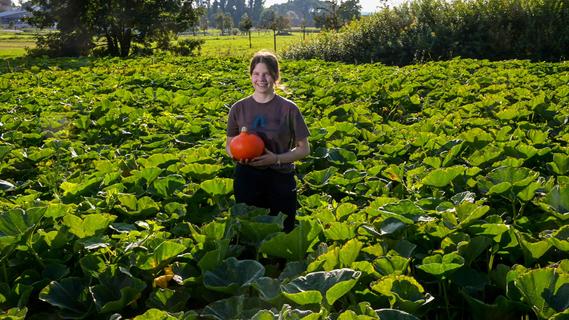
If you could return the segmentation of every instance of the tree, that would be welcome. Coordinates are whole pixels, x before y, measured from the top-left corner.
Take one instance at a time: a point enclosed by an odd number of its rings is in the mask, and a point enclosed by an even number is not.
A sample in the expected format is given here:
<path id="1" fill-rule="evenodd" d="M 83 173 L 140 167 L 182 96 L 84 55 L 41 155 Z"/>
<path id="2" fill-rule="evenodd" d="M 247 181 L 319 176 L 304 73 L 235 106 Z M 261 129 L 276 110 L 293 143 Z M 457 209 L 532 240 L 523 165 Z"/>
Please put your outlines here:
<path id="1" fill-rule="evenodd" d="M 44 44 L 57 55 L 87 55 L 94 46 L 97 36 L 106 40 L 106 53 L 115 56 L 128 56 L 131 51 L 132 43 L 138 43 L 148 48 L 154 41 L 167 48 L 170 40 L 176 37 L 177 33 L 187 29 L 196 23 L 203 9 L 194 8 L 192 0 L 95 0 L 87 1 L 65 0 L 31 0 L 32 4 L 43 9 L 35 11 L 31 21 L 35 26 L 44 27 L 56 25 L 58 32 L 51 35 Z"/>
<path id="2" fill-rule="evenodd" d="M 361 16 L 361 6 L 358 0 L 347 0 L 341 3 L 338 11 L 339 17 L 343 26 L 351 21 L 359 19 Z"/>
<path id="3" fill-rule="evenodd" d="M 224 35 L 224 21 L 225 15 L 222 11 L 218 11 L 216 15 L 215 14 L 215 19 L 216 27 L 221 30 L 221 35 Z"/>
<path id="4" fill-rule="evenodd" d="M 315 9 L 314 16 L 315 26 L 327 29 L 333 29 L 337 31 L 344 25 L 349 22 L 360 17 L 360 13 L 361 7 L 358 0 L 347 0 L 344 2 L 338 2 L 338 0 L 329 0 L 324 2 L 324 5 Z"/>
<path id="5" fill-rule="evenodd" d="M 288 19 L 284 16 L 277 15 L 273 10 L 269 9 L 265 9 L 262 13 L 259 25 L 260 27 L 265 29 L 269 29 L 273 31 L 274 46 L 274 50 L 276 53 L 276 41 L 277 31 L 281 31 L 289 27 L 290 23 Z"/>
<path id="6" fill-rule="evenodd" d="M 244 13 L 242 17 L 241 18 L 239 25 L 239 29 L 243 32 L 247 32 L 249 40 L 250 48 L 252 48 L 251 35 L 251 31 L 250 31 L 253 25 L 253 23 L 251 19 L 247 13 Z"/>
<path id="7" fill-rule="evenodd" d="M 233 20 L 231 15 L 229 14 L 225 14 L 223 18 L 223 25 L 225 30 L 226 28 L 228 35 L 231 35 L 232 32 L 231 31 L 233 27 Z"/>
<path id="8" fill-rule="evenodd" d="M 276 30 L 280 32 L 283 32 L 290 27 L 290 19 L 286 16 L 278 15 L 276 19 Z"/>
<path id="9" fill-rule="evenodd" d="M 208 19 L 207 15 L 204 15 L 200 17 L 200 28 L 203 32 L 204 36 L 205 36 L 209 26 Z"/>

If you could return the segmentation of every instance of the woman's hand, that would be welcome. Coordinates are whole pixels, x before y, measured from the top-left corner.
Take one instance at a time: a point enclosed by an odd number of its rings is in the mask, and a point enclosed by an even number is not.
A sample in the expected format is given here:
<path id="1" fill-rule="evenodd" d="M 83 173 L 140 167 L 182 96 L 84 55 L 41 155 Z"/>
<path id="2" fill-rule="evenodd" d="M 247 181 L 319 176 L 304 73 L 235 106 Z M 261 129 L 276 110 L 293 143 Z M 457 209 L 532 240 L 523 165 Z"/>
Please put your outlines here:
<path id="1" fill-rule="evenodd" d="M 269 166 L 275 164 L 277 161 L 277 155 L 269 150 L 265 148 L 265 153 L 260 156 L 250 160 L 251 161 L 244 162 L 240 162 L 243 164 L 247 164 L 256 167 Z"/>

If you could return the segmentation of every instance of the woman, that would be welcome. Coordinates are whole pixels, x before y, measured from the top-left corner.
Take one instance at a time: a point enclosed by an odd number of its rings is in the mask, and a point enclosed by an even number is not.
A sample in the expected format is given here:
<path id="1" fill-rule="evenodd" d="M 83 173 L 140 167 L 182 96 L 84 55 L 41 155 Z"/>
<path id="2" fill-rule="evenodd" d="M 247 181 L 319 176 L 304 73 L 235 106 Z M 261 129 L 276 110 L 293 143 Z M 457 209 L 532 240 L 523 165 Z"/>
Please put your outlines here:
<path id="1" fill-rule="evenodd" d="M 279 79 L 279 67 L 278 60 L 273 53 L 262 51 L 255 54 L 251 61 L 249 70 L 254 91 L 252 95 L 235 103 L 230 110 L 228 119 L 226 149 L 229 155 L 232 156 L 229 147 L 231 140 L 239 134 L 242 127 L 246 127 L 248 132 L 257 134 L 265 143 L 265 153 L 260 156 L 249 161 L 239 161 L 236 166 L 234 182 L 234 194 L 237 202 L 269 209 L 272 216 L 282 212 L 287 216 L 284 223 L 285 231 L 289 232 L 293 229 L 297 204 L 293 162 L 307 156 L 310 152 L 308 140 L 309 130 L 297 106 L 291 101 L 280 96 L 275 93 L 275 87 Z"/>

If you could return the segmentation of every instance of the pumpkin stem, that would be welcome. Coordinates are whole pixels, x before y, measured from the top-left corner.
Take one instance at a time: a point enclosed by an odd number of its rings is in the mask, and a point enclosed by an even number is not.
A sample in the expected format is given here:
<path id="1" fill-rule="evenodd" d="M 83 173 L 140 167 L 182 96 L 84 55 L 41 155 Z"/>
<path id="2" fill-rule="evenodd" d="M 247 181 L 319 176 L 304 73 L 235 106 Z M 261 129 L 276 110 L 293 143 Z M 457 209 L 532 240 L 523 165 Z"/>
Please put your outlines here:
<path id="1" fill-rule="evenodd" d="M 247 127 L 243 126 L 241 129 L 241 132 L 247 132 L 247 130 L 248 132 Z"/>

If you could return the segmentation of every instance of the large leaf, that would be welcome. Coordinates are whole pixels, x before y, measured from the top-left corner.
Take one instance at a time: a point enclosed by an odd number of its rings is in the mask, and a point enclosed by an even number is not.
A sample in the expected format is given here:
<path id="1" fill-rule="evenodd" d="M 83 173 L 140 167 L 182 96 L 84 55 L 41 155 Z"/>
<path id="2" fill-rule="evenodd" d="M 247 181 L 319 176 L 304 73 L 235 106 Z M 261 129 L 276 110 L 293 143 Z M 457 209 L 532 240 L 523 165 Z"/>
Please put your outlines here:
<path id="1" fill-rule="evenodd" d="M 280 280 L 267 277 L 260 277 L 253 283 L 253 287 L 259 292 L 259 297 L 263 300 L 268 302 L 272 302 L 278 299 L 281 295 L 280 286 L 282 285 Z"/>
<path id="2" fill-rule="evenodd" d="M 503 166 L 493 170 L 482 180 L 481 180 L 479 185 L 483 191 L 487 192 L 490 194 L 502 194 L 514 189 L 516 193 L 519 192 L 536 180 L 540 173 L 531 170 L 531 169 L 523 167 L 517 167 Z"/>
<path id="3" fill-rule="evenodd" d="M 204 308 L 200 318 L 220 320 L 237 319 L 252 319 L 260 310 L 272 308 L 271 306 L 259 299 L 253 298 L 247 298 L 243 295 L 239 295 L 227 299 L 219 300 L 208 305 Z"/>
<path id="4" fill-rule="evenodd" d="M 130 216 L 150 216 L 156 214 L 160 209 L 160 205 L 158 203 L 148 196 L 144 196 L 139 198 L 134 194 L 130 194 L 121 193 L 117 197 L 121 205 L 116 205 L 116 208 L 120 211 Z"/>
<path id="5" fill-rule="evenodd" d="M 408 267 L 410 262 L 410 258 L 406 258 L 396 255 L 392 256 L 384 256 L 380 257 L 373 261 L 373 265 L 374 269 L 382 275 L 391 275 L 389 274 L 399 275 L 405 273 Z"/>
<path id="6" fill-rule="evenodd" d="M 429 303 L 434 299 L 430 294 L 425 293 L 424 289 L 413 277 L 402 275 L 390 275 L 384 277 L 377 281 L 371 284 L 371 289 L 387 297 L 388 297 L 391 307 L 395 307 L 402 310 L 412 313 L 416 312 L 420 307 Z"/>
<path id="7" fill-rule="evenodd" d="M 173 240 L 166 240 L 159 244 L 153 251 L 148 253 L 142 254 L 137 258 L 137 262 L 136 267 L 145 270 L 149 270 L 158 268 L 169 260 L 173 258 L 187 249 L 186 246 Z"/>
<path id="8" fill-rule="evenodd" d="M 457 253 L 454 252 L 444 255 L 437 254 L 432 256 L 425 257 L 422 262 L 422 264 L 416 267 L 420 269 L 435 276 L 439 277 L 443 277 L 454 270 L 459 268 L 463 266 L 465 262 L 464 258 Z"/>
<path id="9" fill-rule="evenodd" d="M 204 190 L 207 193 L 213 196 L 221 196 L 229 194 L 233 191 L 233 179 L 225 178 L 216 178 L 204 181 L 200 184 L 200 188 Z"/>
<path id="10" fill-rule="evenodd" d="M 437 169 L 431 171 L 423 178 L 422 182 L 423 184 L 441 188 L 446 186 L 450 184 L 454 179 L 465 172 L 466 167 L 462 166 L 454 166 L 450 167 Z"/>
<path id="11" fill-rule="evenodd" d="M 180 319 L 180 318 L 179 314 L 178 316 L 173 315 L 168 312 L 159 309 L 153 308 L 151 308 L 141 315 L 139 315 L 133 318 L 133 320 L 176 320 Z"/>
<path id="12" fill-rule="evenodd" d="M 182 176 L 178 175 L 171 175 L 163 178 L 159 178 L 154 181 L 153 185 L 156 190 L 157 194 L 164 198 L 168 198 L 172 197 L 175 193 L 180 190 L 185 186 L 186 182 Z"/>
<path id="13" fill-rule="evenodd" d="M 327 272 L 316 272 L 310 273 L 305 276 L 301 276 L 289 282 L 281 287 L 283 295 L 294 302 L 302 305 L 311 304 L 318 304 L 324 302 L 330 305 L 347 293 L 355 286 L 362 272 L 360 272 L 349 269 L 338 269 Z"/>
<path id="14" fill-rule="evenodd" d="M 552 246 L 550 242 L 546 239 L 535 241 L 527 234 L 514 230 L 514 233 L 518 240 L 522 249 L 524 255 L 524 259 L 527 265 L 531 264 L 536 260 L 541 258 Z"/>
<path id="15" fill-rule="evenodd" d="M 267 239 L 269 235 L 278 232 L 282 230 L 284 221 L 286 217 L 281 212 L 276 216 L 258 216 L 250 218 L 239 218 L 240 226 L 241 224 L 240 234 L 243 240 L 248 240 L 256 245 Z"/>
<path id="16" fill-rule="evenodd" d="M 569 171 L 569 155 L 565 154 L 558 153 L 554 153 L 553 156 L 553 162 L 549 162 L 548 164 L 555 173 L 559 175 L 566 175 Z"/>
<path id="17" fill-rule="evenodd" d="M 556 272 L 558 270 L 551 268 L 544 268 L 529 271 L 521 275 L 514 281 L 514 285 L 520 290 L 526 301 L 540 318 L 548 318 L 569 308 L 569 274 Z"/>
<path id="18" fill-rule="evenodd" d="M 119 268 L 112 266 L 99 276 L 99 282 L 100 283 L 89 288 L 98 311 L 101 313 L 116 312 L 135 302 L 141 297 L 142 291 L 146 288 L 146 284 L 143 280 L 135 278 L 123 268 Z"/>
<path id="19" fill-rule="evenodd" d="M 388 309 L 384 308 L 386 309 L 380 309 L 376 310 L 377 313 L 381 320 L 420 320 L 417 317 L 404 311 L 399 310 L 395 309 Z"/>
<path id="20" fill-rule="evenodd" d="M 322 228 L 318 222 L 307 220 L 309 221 L 301 221 L 300 225 L 294 229 L 289 233 L 279 233 L 274 237 L 262 243 L 259 252 L 274 256 L 281 257 L 292 261 L 297 260 L 302 260 L 304 256 L 315 240 L 322 231 Z"/>
<path id="21" fill-rule="evenodd" d="M 569 219 L 569 184 L 564 184 L 560 185 L 557 185 L 546 195 L 544 199 L 539 202 L 540 207 L 553 214 L 564 221 Z"/>
<path id="22" fill-rule="evenodd" d="M 89 214 L 82 217 L 70 214 L 68 214 L 63 217 L 63 224 L 69 228 L 69 231 L 80 239 L 92 236 L 104 232 L 108 227 L 116 218 L 116 216 L 107 214 Z"/>
<path id="23" fill-rule="evenodd" d="M 147 307 L 154 308 L 171 312 L 178 312 L 186 310 L 186 304 L 190 298 L 190 294 L 188 290 L 182 287 L 180 289 L 174 290 L 166 288 L 157 288 L 152 292 L 148 298 L 145 303 Z"/>
<path id="24" fill-rule="evenodd" d="M 305 176 L 304 178 L 307 184 L 314 188 L 317 188 L 322 187 L 328 184 L 329 179 L 337 173 L 338 169 L 338 168 L 334 167 L 330 167 L 328 168 L 323 170 L 317 171 L 312 171 Z"/>
<path id="25" fill-rule="evenodd" d="M 230 257 L 223 262 L 223 264 L 213 270 L 205 272 L 203 282 L 206 288 L 213 290 L 230 294 L 235 294 L 254 283 L 258 279 L 264 275 L 265 269 L 262 264 L 254 260 L 238 260 L 234 257 Z"/>
<path id="26" fill-rule="evenodd" d="M 62 310 L 60 312 L 64 318 L 84 318 L 89 314 L 90 306 L 92 303 L 86 286 L 83 279 L 76 277 L 71 277 L 56 281 L 52 281 L 49 285 L 42 289 L 39 295 L 39 299 L 48 303 Z"/>
<path id="27" fill-rule="evenodd" d="M 45 211 L 39 210 L 33 210 L 25 211 L 21 209 L 13 209 L 0 214 L 0 250 L 5 246 L 18 242 L 20 238 L 33 229 L 41 219 Z"/>
<path id="28" fill-rule="evenodd" d="M 558 249 L 566 253 L 567 255 L 569 252 L 569 225 L 565 225 L 552 234 L 552 235 L 548 240 Z"/>
<path id="29" fill-rule="evenodd" d="M 522 303 L 510 300 L 502 296 L 498 296 L 494 304 L 487 304 L 461 291 L 463 298 L 464 296 L 470 308 L 470 314 L 474 320 L 515 320 L 520 319 L 521 315 L 525 310 Z"/>

